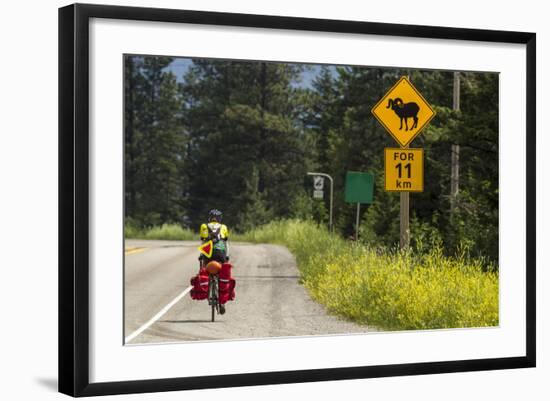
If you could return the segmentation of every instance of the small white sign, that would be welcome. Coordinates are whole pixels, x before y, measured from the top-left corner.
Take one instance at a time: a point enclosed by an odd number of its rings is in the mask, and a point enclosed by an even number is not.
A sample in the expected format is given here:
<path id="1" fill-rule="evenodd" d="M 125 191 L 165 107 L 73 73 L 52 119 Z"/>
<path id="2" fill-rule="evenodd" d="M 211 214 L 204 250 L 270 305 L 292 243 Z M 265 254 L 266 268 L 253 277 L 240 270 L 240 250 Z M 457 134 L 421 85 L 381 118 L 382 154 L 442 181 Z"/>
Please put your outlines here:
<path id="1" fill-rule="evenodd" d="M 324 177 L 320 176 L 314 176 L 313 185 L 314 189 L 317 191 L 322 191 L 324 186 Z"/>
<path id="2" fill-rule="evenodd" d="M 313 193 L 313 198 L 316 199 L 323 199 L 324 195 L 324 192 L 321 190 L 314 190 Z"/>

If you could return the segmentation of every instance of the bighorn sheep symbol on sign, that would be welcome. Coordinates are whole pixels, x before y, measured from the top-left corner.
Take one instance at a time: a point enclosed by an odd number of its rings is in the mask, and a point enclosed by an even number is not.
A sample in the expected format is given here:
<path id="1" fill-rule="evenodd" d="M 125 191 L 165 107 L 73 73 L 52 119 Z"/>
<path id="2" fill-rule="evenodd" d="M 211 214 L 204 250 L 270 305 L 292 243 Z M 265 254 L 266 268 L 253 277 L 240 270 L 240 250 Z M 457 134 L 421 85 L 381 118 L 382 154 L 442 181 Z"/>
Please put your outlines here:
<path id="1" fill-rule="evenodd" d="M 409 129 L 407 122 L 408 118 L 413 118 L 413 124 L 410 130 L 417 128 L 418 120 L 417 114 L 421 108 L 414 102 L 406 103 L 405 104 L 401 98 L 397 98 L 393 99 L 390 98 L 386 107 L 386 109 L 391 108 L 396 114 L 400 119 L 400 125 L 399 130 L 402 130 L 403 120 L 405 120 L 405 130 L 408 131 Z"/>

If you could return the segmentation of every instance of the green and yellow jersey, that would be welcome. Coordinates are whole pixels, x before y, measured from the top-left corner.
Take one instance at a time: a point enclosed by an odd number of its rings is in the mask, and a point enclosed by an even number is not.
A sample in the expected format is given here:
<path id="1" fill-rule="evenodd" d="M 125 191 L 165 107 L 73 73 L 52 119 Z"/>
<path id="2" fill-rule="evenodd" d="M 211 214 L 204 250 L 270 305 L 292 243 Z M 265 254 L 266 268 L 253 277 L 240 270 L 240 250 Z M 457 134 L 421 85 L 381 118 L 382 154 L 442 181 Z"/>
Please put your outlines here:
<path id="1" fill-rule="evenodd" d="M 211 222 L 207 224 L 202 224 L 200 228 L 200 237 L 202 241 L 214 238 L 209 238 L 212 232 L 215 236 L 220 236 L 216 239 L 227 240 L 229 235 L 228 229 L 226 225 L 215 222 Z"/>

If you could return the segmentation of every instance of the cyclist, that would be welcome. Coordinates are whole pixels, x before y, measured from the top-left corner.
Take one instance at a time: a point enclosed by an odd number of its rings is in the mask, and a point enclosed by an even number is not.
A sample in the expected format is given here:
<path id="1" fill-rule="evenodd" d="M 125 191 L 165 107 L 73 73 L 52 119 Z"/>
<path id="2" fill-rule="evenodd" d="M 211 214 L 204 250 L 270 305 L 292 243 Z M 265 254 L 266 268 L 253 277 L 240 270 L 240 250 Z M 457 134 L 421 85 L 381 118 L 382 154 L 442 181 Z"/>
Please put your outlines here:
<path id="1" fill-rule="evenodd" d="M 200 237 L 203 242 L 204 243 L 211 240 L 213 244 L 212 256 L 209 258 L 201 254 L 199 258 L 202 265 L 214 260 L 220 263 L 228 262 L 227 250 L 228 230 L 227 226 L 221 223 L 223 214 L 222 212 L 216 209 L 212 209 L 209 213 L 208 218 L 208 223 L 202 224 L 200 228 Z M 225 307 L 222 303 L 220 306 L 220 313 L 225 314 Z"/>
<path id="2" fill-rule="evenodd" d="M 215 260 L 221 263 L 228 261 L 227 251 L 228 229 L 226 225 L 221 223 L 223 215 L 221 211 L 213 208 L 209 213 L 208 219 L 208 223 L 200 225 L 200 237 L 203 243 L 212 239 L 213 245 L 213 252 L 210 260 Z"/>

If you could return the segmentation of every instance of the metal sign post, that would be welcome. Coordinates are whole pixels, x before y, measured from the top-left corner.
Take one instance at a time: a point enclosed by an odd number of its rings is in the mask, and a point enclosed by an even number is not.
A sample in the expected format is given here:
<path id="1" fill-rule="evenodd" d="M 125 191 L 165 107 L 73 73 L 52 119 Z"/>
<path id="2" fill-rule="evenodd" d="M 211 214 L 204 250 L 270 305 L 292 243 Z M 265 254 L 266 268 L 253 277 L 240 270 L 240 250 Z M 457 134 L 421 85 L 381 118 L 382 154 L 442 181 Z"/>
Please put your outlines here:
<path id="1" fill-rule="evenodd" d="M 358 241 L 359 226 L 360 204 L 361 203 L 357 203 L 356 221 L 356 228 L 355 241 Z"/>
<path id="2" fill-rule="evenodd" d="M 329 174 L 316 172 L 307 172 L 307 175 L 325 177 L 329 179 L 330 183 L 330 189 L 329 210 L 329 231 L 332 232 L 333 228 L 333 179 Z M 315 178 L 314 181 L 314 185 L 320 186 L 319 185 L 319 181 L 315 181 Z M 321 184 L 321 189 L 323 186 L 323 184 Z"/>

